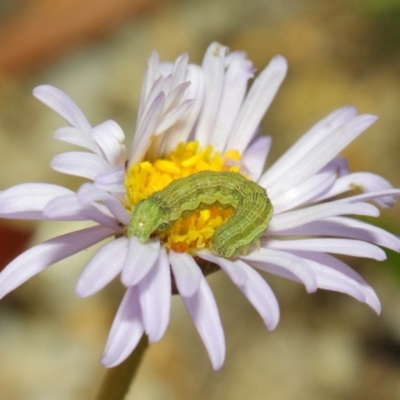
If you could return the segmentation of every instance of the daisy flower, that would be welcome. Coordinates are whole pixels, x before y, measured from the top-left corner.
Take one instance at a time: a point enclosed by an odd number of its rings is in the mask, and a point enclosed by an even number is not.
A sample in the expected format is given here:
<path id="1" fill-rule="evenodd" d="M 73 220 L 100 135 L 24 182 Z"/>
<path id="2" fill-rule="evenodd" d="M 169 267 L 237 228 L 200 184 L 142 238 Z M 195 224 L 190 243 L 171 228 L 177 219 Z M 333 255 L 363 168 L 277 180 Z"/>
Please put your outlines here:
<path id="1" fill-rule="evenodd" d="M 9 264 L 0 274 L 0 298 L 50 265 L 111 237 L 90 260 L 79 278 L 76 291 L 82 298 L 96 293 L 119 275 L 126 292 L 112 325 L 102 359 L 106 368 L 118 365 L 132 352 L 144 333 L 154 343 L 163 336 L 169 322 L 171 293 L 179 293 L 206 347 L 214 369 L 220 369 L 225 357 L 224 334 L 215 300 L 205 277 L 211 270 L 222 269 L 257 310 L 270 331 L 278 325 L 279 305 L 271 289 L 257 271 L 265 271 L 303 284 L 309 294 L 319 288 L 346 293 L 380 313 L 378 296 L 360 275 L 334 255 L 346 255 L 384 260 L 386 255 L 379 245 L 399 252 L 400 240 L 392 234 L 348 215 L 379 216 L 377 206 L 390 207 L 400 193 L 381 177 L 367 172 L 350 173 L 345 159 L 336 156 L 378 118 L 371 115 L 358 115 L 353 106 L 338 109 L 316 124 L 264 173 L 263 169 L 271 144 L 271 138 L 258 135 L 259 124 L 286 75 L 287 65 L 284 57 L 276 56 L 246 90 L 254 71 L 253 65 L 242 52 L 231 52 L 219 43 L 211 43 L 201 65 L 188 64 L 188 54 L 183 54 L 173 63 L 161 63 L 155 51 L 149 59 L 143 83 L 135 135 L 128 156 L 124 144 L 124 134 L 116 122 L 110 120 L 93 127 L 76 104 L 60 90 L 46 85 L 34 88 L 34 95 L 66 120 L 70 126 L 55 131 L 54 138 L 82 147 L 86 150 L 57 155 L 50 164 L 56 171 L 88 179 L 76 192 L 54 184 L 30 183 L 15 186 L 0 192 L 0 214 L 1 218 L 94 221 L 94 226 L 53 238 L 26 251 Z M 132 210 L 140 201 L 165 188 L 176 179 L 192 175 L 204 170 L 236 172 L 264 188 L 273 208 L 273 215 L 263 236 L 245 253 L 232 258 L 224 258 L 213 251 L 211 243 L 214 232 L 233 215 L 232 209 L 212 206 L 181 217 L 165 232 L 152 235 L 144 244 L 134 235 L 127 235 Z"/>

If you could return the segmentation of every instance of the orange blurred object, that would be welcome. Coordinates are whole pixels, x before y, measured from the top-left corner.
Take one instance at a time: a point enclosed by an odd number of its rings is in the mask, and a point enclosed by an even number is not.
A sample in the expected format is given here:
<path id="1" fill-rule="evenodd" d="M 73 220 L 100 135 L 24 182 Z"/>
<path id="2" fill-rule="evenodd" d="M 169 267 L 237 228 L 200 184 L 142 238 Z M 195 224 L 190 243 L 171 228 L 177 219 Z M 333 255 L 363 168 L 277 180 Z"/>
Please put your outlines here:
<path id="1" fill-rule="evenodd" d="M 25 6 L 17 10 L 12 17 L 2 22 L 0 29 L 0 74 L 13 74 L 31 68 L 36 68 L 74 47 L 112 31 L 122 23 L 131 19 L 143 11 L 150 9 L 164 0 L 73 0 L 39 1 L 28 1 Z"/>

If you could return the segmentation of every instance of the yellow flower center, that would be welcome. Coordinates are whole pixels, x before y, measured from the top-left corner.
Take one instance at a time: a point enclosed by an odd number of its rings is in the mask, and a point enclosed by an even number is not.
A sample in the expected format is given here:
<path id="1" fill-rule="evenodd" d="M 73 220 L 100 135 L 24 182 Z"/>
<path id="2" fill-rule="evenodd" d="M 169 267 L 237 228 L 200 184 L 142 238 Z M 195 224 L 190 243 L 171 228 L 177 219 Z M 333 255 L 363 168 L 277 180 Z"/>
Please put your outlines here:
<path id="1" fill-rule="evenodd" d="M 220 152 L 214 152 L 211 145 L 201 150 L 197 141 L 181 143 L 166 158 L 158 159 L 153 162 L 145 161 L 132 165 L 127 172 L 125 179 L 126 195 L 125 206 L 130 213 L 138 202 L 148 197 L 153 193 L 163 189 L 176 179 L 188 176 L 204 170 L 239 172 L 240 153 L 236 151 L 228 151 L 222 156 Z M 233 215 L 233 208 L 221 209 L 216 206 L 212 206 L 208 209 L 202 210 L 195 210 L 191 215 L 179 218 L 168 231 L 159 236 L 166 248 L 179 252 L 192 251 L 208 247 L 216 229 Z"/>

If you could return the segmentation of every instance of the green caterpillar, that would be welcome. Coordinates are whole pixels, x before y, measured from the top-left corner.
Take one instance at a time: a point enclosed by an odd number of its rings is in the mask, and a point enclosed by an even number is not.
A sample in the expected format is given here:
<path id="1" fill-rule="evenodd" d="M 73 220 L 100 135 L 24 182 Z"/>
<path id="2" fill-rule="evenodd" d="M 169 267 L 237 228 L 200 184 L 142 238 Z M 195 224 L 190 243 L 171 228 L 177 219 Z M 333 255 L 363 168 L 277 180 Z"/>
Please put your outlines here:
<path id="1" fill-rule="evenodd" d="M 218 172 L 206 170 L 196 173 L 184 178 L 174 180 L 167 187 L 162 190 L 155 192 L 146 199 L 139 202 L 132 211 L 127 233 L 128 237 L 136 236 L 143 244 L 147 241 L 152 233 L 160 234 L 169 230 L 175 221 L 181 217 L 185 217 L 195 210 L 207 208 L 214 205 L 224 208 L 230 207 L 234 208 L 234 215 L 216 230 L 211 240 L 211 247 L 214 252 L 223 257 L 230 258 L 245 253 L 252 244 L 263 235 L 273 214 L 273 207 L 267 195 L 266 190 L 254 182 L 249 180 L 239 173 L 226 171 Z"/>

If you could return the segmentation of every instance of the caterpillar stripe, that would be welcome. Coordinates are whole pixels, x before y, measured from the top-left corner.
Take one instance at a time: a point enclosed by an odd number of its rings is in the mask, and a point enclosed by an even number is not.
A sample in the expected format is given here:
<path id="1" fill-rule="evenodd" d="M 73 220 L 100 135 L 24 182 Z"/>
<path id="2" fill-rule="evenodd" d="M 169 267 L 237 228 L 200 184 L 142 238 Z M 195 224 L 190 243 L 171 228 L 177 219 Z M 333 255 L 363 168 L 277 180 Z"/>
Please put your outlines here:
<path id="1" fill-rule="evenodd" d="M 152 233 L 159 234 L 168 231 L 176 220 L 187 215 L 196 210 L 203 209 L 216 205 L 223 208 L 231 207 L 235 210 L 233 216 L 229 219 L 216 230 L 211 240 L 211 248 L 217 254 L 223 257 L 230 258 L 247 252 L 250 246 L 258 240 L 264 233 L 273 214 L 273 207 L 268 197 L 265 189 L 238 173 L 226 171 L 217 172 L 213 171 L 203 171 L 175 180 L 162 190 L 155 192 L 146 199 L 139 202 L 132 211 L 128 230 L 127 237 L 137 236 L 142 243 L 146 242 Z"/>

